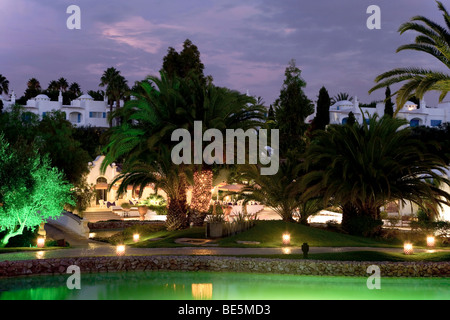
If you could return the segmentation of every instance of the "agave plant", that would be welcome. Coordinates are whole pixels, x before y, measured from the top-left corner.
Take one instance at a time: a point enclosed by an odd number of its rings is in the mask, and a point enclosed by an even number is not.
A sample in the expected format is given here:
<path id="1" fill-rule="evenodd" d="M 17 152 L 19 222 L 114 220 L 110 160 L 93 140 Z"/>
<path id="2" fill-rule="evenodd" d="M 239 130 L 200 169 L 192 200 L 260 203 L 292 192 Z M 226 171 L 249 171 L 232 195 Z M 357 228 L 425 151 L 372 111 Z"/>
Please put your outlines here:
<path id="1" fill-rule="evenodd" d="M 378 84 L 371 88 L 369 93 L 381 88 L 390 86 L 399 83 L 404 83 L 394 95 L 397 94 L 396 101 L 397 107 L 395 113 L 396 115 L 412 95 L 421 100 L 427 91 L 437 91 L 441 93 L 439 99 L 441 103 L 450 89 L 450 76 L 447 72 L 429 70 L 418 67 L 408 67 L 406 68 L 397 68 L 379 75 L 375 80 Z M 435 22 L 423 16 L 415 16 L 408 22 L 401 25 L 398 31 L 402 34 L 408 31 L 415 31 L 420 34 L 415 38 L 415 43 L 403 45 L 398 48 L 397 52 L 405 50 L 413 50 L 426 53 L 432 56 L 444 64 L 446 70 L 450 69 L 450 15 L 444 6 L 440 1 L 436 1 L 439 9 L 443 14 L 445 26 L 442 26 Z"/>

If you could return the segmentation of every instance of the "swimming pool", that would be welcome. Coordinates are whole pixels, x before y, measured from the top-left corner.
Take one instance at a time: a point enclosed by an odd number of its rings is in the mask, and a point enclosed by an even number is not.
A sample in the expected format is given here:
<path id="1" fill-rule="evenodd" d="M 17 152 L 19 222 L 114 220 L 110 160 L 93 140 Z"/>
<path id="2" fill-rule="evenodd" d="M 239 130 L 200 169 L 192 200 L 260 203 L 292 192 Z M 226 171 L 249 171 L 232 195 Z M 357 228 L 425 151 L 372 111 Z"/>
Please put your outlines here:
<path id="1" fill-rule="evenodd" d="M 381 289 L 368 290 L 365 277 L 338 277 L 316 276 L 281 275 L 237 273 L 199 272 L 136 272 L 81 274 L 81 289 L 68 289 L 66 282 L 70 275 L 50 276 L 36 276 L 4 279 L 0 279 L 0 300 L 124 300 L 264 300 L 356 300 L 365 299 L 406 300 L 410 299 L 417 300 L 450 300 L 450 278 L 381 278 Z"/>

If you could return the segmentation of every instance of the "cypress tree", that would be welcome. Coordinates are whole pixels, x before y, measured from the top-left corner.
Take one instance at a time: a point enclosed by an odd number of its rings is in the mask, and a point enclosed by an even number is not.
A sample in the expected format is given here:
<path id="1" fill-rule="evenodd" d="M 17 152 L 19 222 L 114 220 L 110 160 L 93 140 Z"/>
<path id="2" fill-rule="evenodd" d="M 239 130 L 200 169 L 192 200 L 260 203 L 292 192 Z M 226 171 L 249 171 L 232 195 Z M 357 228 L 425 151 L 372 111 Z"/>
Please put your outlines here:
<path id="1" fill-rule="evenodd" d="M 385 96 L 386 94 L 385 104 L 384 115 L 386 116 L 393 117 L 394 112 L 393 108 L 393 104 L 391 98 L 391 91 L 389 87 L 389 85 L 386 89 Z"/>
<path id="2" fill-rule="evenodd" d="M 331 103 L 331 101 L 328 92 L 325 87 L 322 87 L 319 92 L 319 95 L 317 103 L 317 111 L 316 115 L 314 119 L 315 128 L 318 129 L 324 130 L 326 126 L 330 123 L 330 118 L 329 111 Z"/>

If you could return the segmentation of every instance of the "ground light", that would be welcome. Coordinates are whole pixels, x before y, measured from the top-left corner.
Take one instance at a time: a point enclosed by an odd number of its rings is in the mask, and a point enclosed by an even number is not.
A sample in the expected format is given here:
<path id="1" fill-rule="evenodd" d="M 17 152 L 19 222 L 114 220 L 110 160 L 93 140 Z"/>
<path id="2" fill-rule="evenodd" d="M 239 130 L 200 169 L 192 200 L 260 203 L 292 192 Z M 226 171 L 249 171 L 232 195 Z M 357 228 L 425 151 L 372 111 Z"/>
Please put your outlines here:
<path id="1" fill-rule="evenodd" d="M 413 254 L 413 245 L 411 243 L 407 242 L 408 243 L 404 243 L 404 253 L 405 255 L 409 255 Z"/>
<path id="2" fill-rule="evenodd" d="M 435 237 L 433 236 L 428 236 L 427 239 L 427 246 L 430 247 L 434 247 L 435 245 Z"/>
<path id="3" fill-rule="evenodd" d="M 43 237 L 38 237 L 37 240 L 37 247 L 39 248 L 43 248 L 45 244 L 45 238 Z"/>
<path id="4" fill-rule="evenodd" d="M 133 240 L 134 242 L 138 242 L 140 238 L 140 235 L 138 234 L 134 234 L 133 236 Z"/>
<path id="5" fill-rule="evenodd" d="M 116 248 L 116 254 L 119 256 L 123 256 L 125 253 L 125 246 L 123 245 L 117 245 Z"/>
<path id="6" fill-rule="evenodd" d="M 282 239 L 283 245 L 290 245 L 290 234 L 286 232 L 286 234 L 285 232 L 282 236 Z"/>

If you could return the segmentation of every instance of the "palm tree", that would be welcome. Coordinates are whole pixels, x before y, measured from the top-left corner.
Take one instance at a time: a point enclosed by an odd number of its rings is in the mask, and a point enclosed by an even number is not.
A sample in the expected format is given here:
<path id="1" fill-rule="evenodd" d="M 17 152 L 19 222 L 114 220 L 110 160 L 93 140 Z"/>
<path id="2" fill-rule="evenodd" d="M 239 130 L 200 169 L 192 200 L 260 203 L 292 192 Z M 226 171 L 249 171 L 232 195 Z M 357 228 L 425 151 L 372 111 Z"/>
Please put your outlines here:
<path id="1" fill-rule="evenodd" d="M 182 96 L 188 98 L 187 108 L 179 112 L 183 119 L 180 124 L 194 135 L 194 121 L 201 121 L 203 131 L 212 128 L 219 130 L 224 134 L 226 129 L 235 129 L 239 128 L 243 130 L 254 129 L 263 124 L 265 108 L 256 103 L 255 99 L 241 93 L 224 88 L 217 87 L 211 84 L 205 85 L 202 78 L 192 75 L 181 82 L 185 84 L 180 87 Z M 213 166 L 203 163 L 197 169 L 194 174 L 194 183 L 189 221 L 196 225 L 202 225 L 210 206 L 211 196 L 211 190 L 213 186 Z"/>
<path id="2" fill-rule="evenodd" d="M 81 88 L 79 84 L 77 82 L 73 82 L 69 87 L 69 92 L 70 92 L 75 96 L 80 96 L 82 92 L 81 93 Z"/>
<path id="3" fill-rule="evenodd" d="M 9 90 L 9 82 L 1 73 L 0 75 L 0 95 L 4 94 L 2 93 L 8 94 Z"/>
<path id="4" fill-rule="evenodd" d="M 410 67 L 408 68 L 397 68 L 379 75 L 375 80 L 378 84 L 371 88 L 369 93 L 381 88 L 395 84 L 405 82 L 396 93 L 397 94 L 396 101 L 397 107 L 395 113 L 396 115 L 412 95 L 422 100 L 425 93 L 429 91 L 436 91 L 440 92 L 440 102 L 442 102 L 450 89 L 450 74 L 442 72 L 424 69 L 417 67 Z M 401 25 L 398 31 L 402 34 L 407 31 L 415 31 L 419 33 L 415 40 L 415 43 L 400 46 L 396 51 L 413 50 L 427 53 L 437 59 L 444 64 L 447 71 L 450 67 L 450 16 L 446 9 L 440 1 L 436 1 L 439 9 L 443 14 L 446 25 L 442 26 L 423 16 L 414 16 L 410 21 Z"/>
<path id="5" fill-rule="evenodd" d="M 187 179 L 191 176 L 190 172 L 186 167 L 174 165 L 171 160 L 169 151 L 165 147 L 164 151 L 154 158 L 155 154 L 149 153 L 138 159 L 134 159 L 125 163 L 122 171 L 111 184 L 112 185 L 117 182 L 120 182 L 118 193 L 122 194 L 126 192 L 128 186 L 132 186 L 134 190 L 139 188 L 141 197 L 144 189 L 147 185 L 153 184 L 155 191 L 161 190 L 165 192 L 168 198 L 168 206 L 166 224 L 167 230 L 178 230 L 187 227 L 187 216 L 186 187 Z"/>
<path id="6" fill-rule="evenodd" d="M 112 127 L 112 118 L 114 100 L 118 109 L 120 106 L 120 100 L 125 94 L 129 89 L 127 84 L 127 80 L 122 76 L 121 76 L 119 71 L 113 67 L 111 67 L 105 70 L 101 78 L 101 83 L 99 84 L 102 88 L 106 86 L 106 95 L 108 96 L 110 108 L 110 127 Z"/>
<path id="7" fill-rule="evenodd" d="M 107 88 L 106 93 L 110 99 L 115 101 L 116 103 L 116 108 L 120 108 L 120 100 L 124 98 L 125 98 L 129 91 L 130 90 L 128 86 L 127 81 L 123 76 L 119 75 L 116 76 L 116 77 L 112 79 Z"/>
<path id="8" fill-rule="evenodd" d="M 346 101 L 344 100 L 352 101 L 353 99 L 353 97 L 349 97 L 351 96 L 347 93 L 340 92 L 335 96 L 331 98 L 331 105 L 334 105 L 336 102 L 341 101 Z"/>
<path id="9" fill-rule="evenodd" d="M 301 198 L 303 188 L 301 184 L 301 166 L 293 161 L 290 160 L 280 163 L 278 172 L 274 175 L 261 175 L 259 166 L 255 165 L 247 165 L 241 169 L 243 173 L 241 177 L 251 183 L 243 187 L 240 192 L 241 196 L 244 200 L 244 204 L 251 200 L 257 201 L 274 210 L 284 221 L 289 222 L 294 221 L 293 214 L 299 214 L 301 223 L 306 223 L 308 216 L 316 213 L 322 209 L 321 202 L 311 200 L 305 201 Z M 319 207 L 311 205 L 314 203 L 319 205 Z"/>
<path id="10" fill-rule="evenodd" d="M 406 120 L 388 117 L 378 119 L 376 115 L 368 119 L 370 123 L 356 124 L 350 126 L 332 125 L 325 131 L 319 131 L 313 142 L 306 151 L 304 169 L 307 173 L 301 181 L 306 186 L 302 198 L 307 199 L 321 195 L 324 200 L 342 208 L 343 212 L 342 228 L 351 233 L 364 234 L 373 234 L 381 229 L 380 208 L 388 202 L 395 200 L 409 201 L 429 210 L 436 211 L 436 205 L 450 203 L 450 195 L 429 181 L 450 184 L 449 180 L 443 177 L 446 164 L 438 155 L 428 152 L 425 144 L 413 135 L 409 127 L 405 128 Z"/>
<path id="11" fill-rule="evenodd" d="M 42 90 L 39 80 L 36 79 L 36 78 L 32 78 L 28 80 L 27 84 L 27 88 L 31 90 L 40 91 Z"/>
<path id="12" fill-rule="evenodd" d="M 174 172 L 185 172 L 184 168 L 170 167 L 167 158 L 167 146 L 171 144 L 170 139 L 165 132 L 170 133 L 178 127 L 171 122 L 181 122 L 176 111 L 185 106 L 184 102 L 177 89 L 179 82 L 168 78 L 165 74 L 161 74 L 161 79 L 153 78 L 156 88 L 147 80 L 140 83 L 141 89 L 133 93 L 136 99 L 128 101 L 123 108 L 116 110 L 112 116 L 121 116 L 124 120 L 119 126 L 111 127 L 106 133 L 106 139 L 110 141 L 105 148 L 105 158 L 102 164 L 102 171 L 111 163 L 121 159 L 123 163 L 122 176 L 126 178 L 125 174 L 129 174 L 130 179 L 123 179 L 120 186 L 121 190 L 129 183 L 135 186 L 137 177 L 143 178 L 148 183 L 155 181 L 157 172 L 163 177 L 172 177 L 165 180 L 168 185 L 164 188 L 169 197 L 174 198 L 168 202 L 172 207 L 168 210 L 169 224 L 171 229 L 181 228 L 186 225 L 187 202 L 186 197 L 187 179 L 181 177 L 177 180 L 174 176 Z M 145 167 L 144 171 L 139 169 Z M 159 162 L 164 164 L 159 166 Z"/>
<path id="13" fill-rule="evenodd" d="M 47 91 L 51 92 L 52 91 L 59 91 L 60 87 L 58 81 L 56 80 L 52 80 L 48 85 Z"/>
<path id="14" fill-rule="evenodd" d="M 62 77 L 61 78 L 57 80 L 58 85 L 58 89 L 62 91 L 62 92 L 66 92 L 69 86 L 69 85 L 66 79 Z"/>
<path id="15" fill-rule="evenodd" d="M 222 130 L 239 126 L 245 127 L 257 124 L 256 117 L 263 117 L 262 107 L 251 104 L 252 98 L 227 89 L 204 85 L 193 76 L 184 78 L 170 77 L 165 73 L 161 71 L 161 78 L 151 77 L 140 83 L 141 89 L 133 93 L 136 99 L 128 101 L 122 109 L 113 114 L 124 118 L 121 126 L 113 128 L 109 131 L 110 143 L 107 148 L 105 163 L 111 163 L 122 157 L 126 161 L 133 159 L 140 159 L 144 153 L 159 153 L 164 145 L 170 149 L 177 144 L 171 140 L 171 134 L 176 129 L 185 128 L 193 135 L 195 121 L 202 121 L 203 129 L 214 128 Z M 196 169 L 194 177 L 195 182 L 193 198 L 190 207 L 194 209 L 189 219 L 196 224 L 202 224 L 211 200 L 212 178 L 212 167 L 203 165 Z"/>

